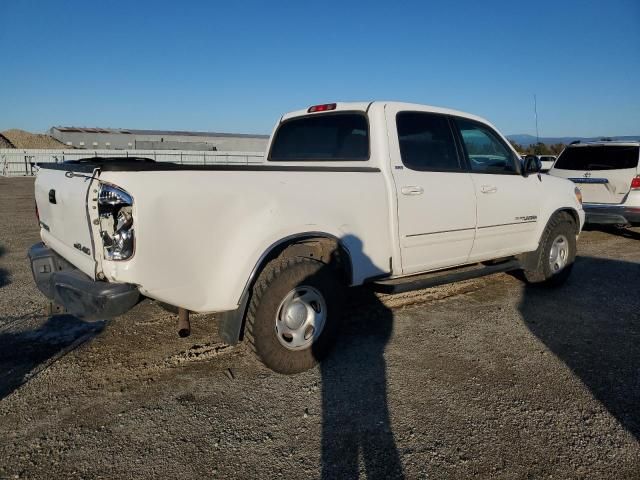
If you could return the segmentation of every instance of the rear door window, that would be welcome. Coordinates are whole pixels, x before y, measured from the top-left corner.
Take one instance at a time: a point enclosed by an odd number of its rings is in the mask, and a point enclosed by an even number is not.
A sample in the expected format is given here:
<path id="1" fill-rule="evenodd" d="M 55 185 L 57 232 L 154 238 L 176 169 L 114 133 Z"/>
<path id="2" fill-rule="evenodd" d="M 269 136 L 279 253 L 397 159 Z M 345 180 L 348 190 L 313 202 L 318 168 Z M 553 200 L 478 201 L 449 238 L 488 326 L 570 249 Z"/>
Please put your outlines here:
<path id="1" fill-rule="evenodd" d="M 402 162 L 409 169 L 421 171 L 459 171 L 461 168 L 455 145 L 453 134 L 447 117 L 443 115 L 419 112 L 399 112 L 396 119 L 399 143 Z"/>
<path id="2" fill-rule="evenodd" d="M 325 114 L 296 118 L 284 122 L 277 131 L 272 145 L 269 160 L 274 161 L 287 161 L 358 160 L 369 160 L 369 131 L 367 119 L 363 113 L 343 113 Z"/>
<path id="3" fill-rule="evenodd" d="M 639 147 L 635 146 L 619 146 L 598 145 L 594 146 L 572 147 L 566 148 L 555 163 L 554 169 L 577 170 L 600 170 L 629 169 L 638 167 L 639 153 Z"/>

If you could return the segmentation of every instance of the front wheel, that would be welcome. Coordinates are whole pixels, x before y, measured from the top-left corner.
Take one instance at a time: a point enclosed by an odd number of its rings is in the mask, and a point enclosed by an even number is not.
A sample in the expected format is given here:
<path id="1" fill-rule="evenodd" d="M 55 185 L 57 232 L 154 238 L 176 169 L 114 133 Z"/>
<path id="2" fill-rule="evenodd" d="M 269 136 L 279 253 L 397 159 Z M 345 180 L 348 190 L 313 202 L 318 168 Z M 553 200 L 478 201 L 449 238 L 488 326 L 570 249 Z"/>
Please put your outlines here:
<path id="1" fill-rule="evenodd" d="M 533 256 L 528 263 L 529 267 L 524 270 L 525 277 L 528 283 L 555 286 L 564 283 L 570 275 L 576 255 L 576 233 L 577 229 L 574 219 L 568 214 L 562 212 L 552 217 L 543 233 L 539 247 L 536 251 L 528 254 Z"/>
<path id="2" fill-rule="evenodd" d="M 344 289 L 344 285 L 332 267 L 321 262 L 305 257 L 290 257 L 275 260 L 262 271 L 253 289 L 246 321 L 246 336 L 250 347 L 258 358 L 268 367 L 277 372 L 287 374 L 297 373 L 310 369 L 326 356 L 335 341 L 341 311 Z"/>

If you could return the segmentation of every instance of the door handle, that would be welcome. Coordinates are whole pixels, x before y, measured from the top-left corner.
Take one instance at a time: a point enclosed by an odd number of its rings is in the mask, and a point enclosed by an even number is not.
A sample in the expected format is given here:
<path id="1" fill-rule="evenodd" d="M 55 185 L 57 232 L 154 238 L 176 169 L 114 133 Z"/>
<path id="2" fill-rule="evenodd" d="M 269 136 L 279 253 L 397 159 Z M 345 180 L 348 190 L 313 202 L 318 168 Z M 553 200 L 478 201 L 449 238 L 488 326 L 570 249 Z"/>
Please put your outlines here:
<path id="1" fill-rule="evenodd" d="M 401 188 L 401 193 L 405 195 L 419 195 L 423 193 L 424 191 L 423 187 L 417 186 L 405 186 Z"/>
<path id="2" fill-rule="evenodd" d="M 486 185 L 482 185 L 481 188 L 481 192 L 484 193 L 494 193 L 498 190 L 496 186 Z"/>

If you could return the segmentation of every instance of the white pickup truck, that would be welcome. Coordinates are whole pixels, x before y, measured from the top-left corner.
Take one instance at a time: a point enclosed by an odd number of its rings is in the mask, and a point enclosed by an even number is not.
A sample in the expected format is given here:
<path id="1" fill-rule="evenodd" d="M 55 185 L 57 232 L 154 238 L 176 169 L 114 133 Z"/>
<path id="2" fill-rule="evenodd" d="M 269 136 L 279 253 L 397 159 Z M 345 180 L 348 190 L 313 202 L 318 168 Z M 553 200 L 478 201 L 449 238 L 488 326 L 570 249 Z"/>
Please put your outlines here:
<path id="1" fill-rule="evenodd" d="M 576 253 L 576 240 L 585 220 L 579 192 L 571 181 L 539 174 L 540 160 L 531 156 L 522 164 L 507 140 L 486 120 L 459 111 L 399 102 L 328 103 L 284 115 L 277 123 L 263 164 L 187 166 L 128 158 L 95 158 L 40 167 L 34 186 L 42 241 L 29 251 L 35 283 L 46 296 L 72 314 L 89 319 L 114 317 L 132 308 L 145 297 L 179 308 L 183 333 L 188 330 L 188 312 L 217 312 L 222 338 L 231 345 L 246 338 L 261 361 L 278 372 L 293 373 L 310 368 L 326 354 L 336 336 L 346 287 L 363 285 L 388 293 L 417 289 L 498 272 L 522 270 L 527 281 L 555 285 L 567 279 Z"/>

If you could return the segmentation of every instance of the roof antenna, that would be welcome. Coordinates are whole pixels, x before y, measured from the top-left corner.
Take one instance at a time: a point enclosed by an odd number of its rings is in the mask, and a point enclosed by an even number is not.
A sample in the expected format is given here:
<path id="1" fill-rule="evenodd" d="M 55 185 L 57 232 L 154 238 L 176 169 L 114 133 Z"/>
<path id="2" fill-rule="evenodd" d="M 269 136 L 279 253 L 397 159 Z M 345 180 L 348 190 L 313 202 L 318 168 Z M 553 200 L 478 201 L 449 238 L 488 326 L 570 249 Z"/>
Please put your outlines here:
<path id="1" fill-rule="evenodd" d="M 534 106 L 534 111 L 536 130 L 536 149 L 540 141 L 539 136 L 538 124 L 537 103 L 537 98 L 535 93 L 533 94 Z"/>

